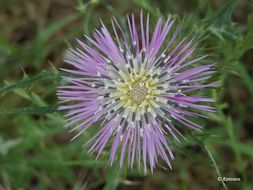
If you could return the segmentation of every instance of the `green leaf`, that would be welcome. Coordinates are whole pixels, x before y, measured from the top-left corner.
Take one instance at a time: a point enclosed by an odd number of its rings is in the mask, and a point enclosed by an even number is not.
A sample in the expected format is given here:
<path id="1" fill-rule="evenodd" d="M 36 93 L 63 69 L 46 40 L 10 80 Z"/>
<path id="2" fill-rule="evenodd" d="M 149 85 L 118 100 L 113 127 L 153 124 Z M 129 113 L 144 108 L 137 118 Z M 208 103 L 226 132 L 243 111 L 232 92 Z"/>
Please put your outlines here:
<path id="1" fill-rule="evenodd" d="M 253 147 L 251 145 L 242 143 L 237 143 L 236 145 L 240 152 L 248 155 L 252 157 L 253 157 Z"/>
<path id="2" fill-rule="evenodd" d="M 231 40 L 236 40 L 238 35 L 236 30 L 235 29 L 232 25 L 231 18 L 233 11 L 235 7 L 238 2 L 238 0 L 229 0 L 226 4 L 213 14 L 213 16 L 207 20 L 206 26 L 203 28 L 206 28 L 202 31 L 202 35 L 203 35 L 207 32 L 210 32 L 215 35 L 222 39 L 225 37 Z"/>
<path id="3" fill-rule="evenodd" d="M 77 18 L 78 18 L 78 14 L 74 14 L 67 16 L 62 18 L 62 19 L 55 22 L 51 24 L 46 28 L 40 32 L 37 36 L 35 40 L 34 49 L 35 56 L 33 60 L 34 65 L 39 66 L 39 65 L 44 59 L 52 50 L 52 48 L 55 44 L 55 40 L 54 39 L 54 43 L 48 43 L 49 39 L 58 31 L 69 23 L 73 21 Z M 42 48 L 45 51 L 41 51 Z"/>
<path id="4" fill-rule="evenodd" d="M 17 108 L 12 109 L 2 112 L 0 112 L 1 113 L 7 113 L 24 114 L 34 114 L 38 115 L 42 114 L 53 113 L 58 111 L 57 108 L 59 107 L 55 106 L 50 106 L 48 107 L 33 107 Z"/>
<path id="5" fill-rule="evenodd" d="M 85 159 L 81 160 L 76 160 L 70 161 L 66 161 L 62 164 L 69 166 L 81 166 L 95 168 L 103 168 L 107 165 L 106 162 L 101 161 L 97 160 L 90 160 Z"/>
<path id="6" fill-rule="evenodd" d="M 250 14 L 248 18 L 248 26 L 249 26 L 246 34 L 239 37 L 238 38 L 236 41 L 234 48 L 230 51 L 233 51 L 228 53 L 230 53 L 231 60 L 234 61 L 232 60 L 238 61 L 245 52 L 250 49 L 253 48 L 253 14 Z"/>
<path id="7" fill-rule="evenodd" d="M 152 17 L 159 17 L 157 13 L 156 15 L 156 9 L 153 7 L 155 7 L 152 2 L 153 1 L 147 0 L 134 0 L 133 2 L 139 6 L 152 15 Z"/>
<path id="8" fill-rule="evenodd" d="M 253 13 L 249 15 L 248 19 L 248 23 L 249 29 L 247 34 L 244 38 L 244 51 L 248 49 L 253 48 Z"/>
<path id="9" fill-rule="evenodd" d="M 11 44 L 6 41 L 6 40 L 1 37 L 0 38 L 0 55 L 9 55 L 15 51 L 16 51 L 15 47 Z"/>
<path id="10" fill-rule="evenodd" d="M 5 155 L 6 155 L 11 148 L 17 145 L 21 142 L 21 139 L 17 139 L 5 140 L 2 139 L 0 135 L 0 154 Z"/>
<path id="11" fill-rule="evenodd" d="M 25 79 L 21 80 L 21 81 L 11 85 L 4 86 L 0 88 L 0 96 L 4 96 L 7 93 L 14 90 L 19 88 L 23 88 L 28 87 L 41 80 L 48 79 L 50 79 L 58 77 L 58 74 L 56 73 L 45 71 L 43 71 L 38 74 L 31 77 L 29 77 Z"/>
<path id="12" fill-rule="evenodd" d="M 121 169 L 120 169 L 117 164 L 114 164 L 110 169 L 108 172 L 105 186 L 104 186 L 103 190 L 115 190 L 117 187 L 119 183 L 120 179 L 120 175 L 121 171 L 120 173 Z"/>
<path id="13" fill-rule="evenodd" d="M 237 66 L 238 70 L 240 73 L 244 83 L 251 94 L 252 98 L 253 96 L 253 84 L 252 86 L 253 82 L 253 78 L 251 77 L 250 76 L 248 72 L 245 67 L 241 64 L 238 64 Z"/>
<path id="14" fill-rule="evenodd" d="M 52 35 L 58 31 L 63 27 L 70 22 L 75 20 L 76 19 L 78 15 L 77 14 L 73 14 L 68 16 L 62 18 L 62 19 L 55 22 L 49 25 L 48 27 L 41 31 L 40 32 L 37 37 L 35 43 L 37 48 L 48 41 Z"/>
<path id="15" fill-rule="evenodd" d="M 230 25 L 231 19 L 232 14 L 235 7 L 238 2 L 238 0 L 229 0 L 228 2 L 215 13 L 214 14 L 209 20 L 209 26 L 212 25 L 219 25 L 226 24 Z"/>

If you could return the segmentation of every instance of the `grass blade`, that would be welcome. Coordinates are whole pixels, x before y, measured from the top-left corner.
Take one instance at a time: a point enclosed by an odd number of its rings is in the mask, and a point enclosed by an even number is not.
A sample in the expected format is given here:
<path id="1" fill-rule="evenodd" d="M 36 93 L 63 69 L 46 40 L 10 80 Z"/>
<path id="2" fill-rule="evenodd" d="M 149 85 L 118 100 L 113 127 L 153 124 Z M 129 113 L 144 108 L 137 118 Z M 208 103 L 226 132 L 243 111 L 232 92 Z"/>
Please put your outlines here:
<path id="1" fill-rule="evenodd" d="M 110 169 L 107 175 L 106 183 L 104 188 L 102 189 L 105 190 L 116 190 L 117 187 L 119 183 L 120 179 L 119 180 L 120 176 L 121 170 L 118 166 L 117 164 L 114 164 Z"/>
<path id="2" fill-rule="evenodd" d="M 216 172 L 219 178 L 220 177 L 221 177 L 221 181 L 223 186 L 226 190 L 228 189 L 225 183 L 222 178 L 221 174 L 215 161 L 212 155 L 212 154 L 206 145 L 204 145 L 205 148 L 207 152 L 209 157 L 210 157 L 211 161 L 212 162 L 214 167 L 215 167 Z"/>

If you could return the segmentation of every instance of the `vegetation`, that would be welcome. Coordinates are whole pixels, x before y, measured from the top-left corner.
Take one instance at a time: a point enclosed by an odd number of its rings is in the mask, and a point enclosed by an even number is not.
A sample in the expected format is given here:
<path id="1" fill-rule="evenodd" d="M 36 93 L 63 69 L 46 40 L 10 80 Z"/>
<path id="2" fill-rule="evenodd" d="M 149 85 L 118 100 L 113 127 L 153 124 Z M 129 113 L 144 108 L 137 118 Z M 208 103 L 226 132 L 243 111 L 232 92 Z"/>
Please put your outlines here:
<path id="1" fill-rule="evenodd" d="M 168 0 L 155 1 L 147 0 L 92 0 L 88 1 L 78 0 L 74 1 L 62 0 L 27 1 L 23 0 L 2 0 L 0 10 L 0 131 L 0 189 L 103 189 L 108 190 L 141 189 L 145 190 L 158 189 L 243 189 L 248 190 L 252 189 L 253 171 L 253 66 L 253 0 L 182 0 L 178 1 Z M 217 113 L 209 113 L 209 120 L 199 121 L 205 124 L 203 132 L 189 131 L 184 134 L 188 141 L 181 139 L 181 144 L 170 142 L 176 159 L 173 163 L 173 170 L 168 169 L 162 161 L 153 174 L 148 173 L 146 177 L 138 167 L 131 170 L 125 168 L 119 169 L 116 164 L 109 168 L 107 160 L 102 157 L 95 161 L 95 155 L 86 155 L 86 148 L 81 146 L 91 134 L 87 132 L 75 141 L 69 142 L 73 135 L 63 128 L 64 124 L 63 113 L 57 111 L 57 104 L 56 91 L 60 81 L 61 72 L 57 69 L 64 65 L 63 60 L 64 52 L 66 48 L 76 44 L 75 37 L 84 40 L 83 34 L 91 34 L 95 27 L 100 27 L 100 17 L 107 26 L 114 15 L 123 23 L 126 14 L 139 14 L 141 10 L 150 14 L 152 23 L 159 17 L 166 17 L 169 13 L 182 24 L 184 32 L 191 31 L 200 38 L 201 51 L 209 55 L 209 59 L 216 63 L 217 71 L 213 79 L 220 82 L 220 87 L 207 92 L 212 97 L 218 100 L 214 103 Z M 241 182 L 228 182 L 216 180 L 220 176 L 241 178 Z"/>

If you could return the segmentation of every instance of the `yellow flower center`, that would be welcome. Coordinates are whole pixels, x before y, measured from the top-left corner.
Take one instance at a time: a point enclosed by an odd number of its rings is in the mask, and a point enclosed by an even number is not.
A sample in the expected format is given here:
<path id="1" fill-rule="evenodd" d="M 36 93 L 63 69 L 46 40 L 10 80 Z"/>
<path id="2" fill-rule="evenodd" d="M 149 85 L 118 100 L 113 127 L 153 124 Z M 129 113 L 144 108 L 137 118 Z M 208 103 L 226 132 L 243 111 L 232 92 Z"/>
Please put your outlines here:
<path id="1" fill-rule="evenodd" d="M 113 108 L 110 108 L 115 112 L 119 110 L 123 112 L 121 116 L 128 121 L 126 122 L 141 121 L 145 114 L 146 114 L 155 118 L 159 111 L 160 105 L 167 102 L 161 97 L 167 87 L 163 83 L 164 81 L 169 79 L 169 77 L 166 73 L 162 75 L 160 68 L 156 68 L 152 60 L 148 61 L 140 62 L 141 61 L 139 57 L 135 58 L 131 57 L 131 59 L 129 58 L 130 62 L 122 65 L 115 65 L 111 61 L 108 65 L 110 72 L 112 80 L 104 79 L 107 83 L 105 91 L 109 91 L 109 101 L 112 101 Z"/>
<path id="2" fill-rule="evenodd" d="M 135 103 L 140 104 L 141 104 L 146 97 L 147 93 L 148 95 L 148 90 L 142 83 L 142 85 L 138 83 L 134 83 L 136 84 L 133 84 L 132 88 L 129 93 L 129 95 L 133 100 Z"/>

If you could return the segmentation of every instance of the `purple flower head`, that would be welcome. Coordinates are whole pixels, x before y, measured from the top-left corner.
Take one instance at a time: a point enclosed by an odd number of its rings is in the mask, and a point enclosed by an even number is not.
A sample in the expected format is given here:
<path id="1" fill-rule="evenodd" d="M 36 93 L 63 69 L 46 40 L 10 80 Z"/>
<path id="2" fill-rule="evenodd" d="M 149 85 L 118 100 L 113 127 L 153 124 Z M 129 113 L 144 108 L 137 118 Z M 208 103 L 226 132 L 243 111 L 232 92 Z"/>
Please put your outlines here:
<path id="1" fill-rule="evenodd" d="M 64 76 L 62 80 L 67 81 L 68 85 L 60 86 L 58 93 L 59 101 L 65 104 L 59 107 L 60 110 L 68 110 L 66 127 L 76 125 L 70 131 L 78 131 L 73 140 L 79 136 L 88 129 L 94 127 L 94 123 L 99 123 L 99 130 L 87 143 L 90 147 L 89 152 L 97 152 L 98 158 L 106 147 L 111 151 L 109 160 L 111 165 L 117 156 L 122 167 L 125 159 L 131 169 L 135 160 L 139 166 L 143 163 L 145 174 L 148 163 L 152 172 L 160 157 L 171 167 L 170 160 L 174 159 L 168 141 L 169 134 L 179 142 L 178 136 L 182 136 L 175 126 L 175 122 L 180 123 L 187 128 L 200 129 L 199 125 L 190 120 L 191 117 L 205 117 L 195 111 L 201 110 L 213 112 L 213 108 L 202 103 L 214 101 L 213 99 L 191 95 L 197 90 L 217 86 L 213 83 L 209 84 L 204 83 L 213 72 L 213 64 L 198 66 L 195 64 L 207 56 L 192 58 L 192 55 L 196 48 L 192 39 L 184 38 L 178 42 L 178 28 L 171 33 L 175 21 L 169 16 L 164 25 L 159 18 L 152 34 L 150 35 L 149 16 L 144 20 L 141 12 L 139 23 L 134 17 L 127 17 L 128 30 L 124 31 L 115 18 L 112 21 L 112 33 L 102 24 L 101 30 L 95 30 L 92 38 L 86 36 L 88 43 L 78 42 L 83 49 L 70 49 L 65 62 L 73 66 L 73 70 L 69 69 L 61 69 L 71 74 L 70 76 Z"/>

